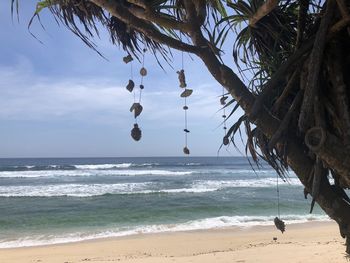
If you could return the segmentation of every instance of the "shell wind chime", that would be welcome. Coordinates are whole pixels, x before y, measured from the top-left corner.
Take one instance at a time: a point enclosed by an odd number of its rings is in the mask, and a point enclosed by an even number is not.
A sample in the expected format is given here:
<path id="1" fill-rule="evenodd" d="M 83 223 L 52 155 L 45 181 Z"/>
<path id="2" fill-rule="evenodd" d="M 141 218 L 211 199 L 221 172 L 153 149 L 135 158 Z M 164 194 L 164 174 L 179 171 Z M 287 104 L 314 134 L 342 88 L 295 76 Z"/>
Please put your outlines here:
<path id="1" fill-rule="evenodd" d="M 144 78 L 147 74 L 147 70 L 144 66 L 146 49 L 144 47 L 142 57 L 142 66 L 140 70 L 141 80 L 138 89 L 139 96 L 137 98 L 137 93 L 134 80 L 133 79 L 133 67 L 132 63 L 133 59 L 131 55 L 129 54 L 123 58 L 123 62 L 127 64 L 131 62 L 130 69 L 130 78 L 126 88 L 130 93 L 133 93 L 134 102 L 130 108 L 130 112 L 133 112 L 135 121 L 134 126 L 131 131 L 131 136 L 135 141 L 139 141 L 140 140 L 142 136 L 142 132 L 138 124 L 138 118 L 143 110 L 143 106 L 141 104 L 142 91 L 144 88 L 143 82 Z"/>
<path id="2" fill-rule="evenodd" d="M 182 54 L 182 69 L 178 71 L 177 71 L 179 83 L 179 87 L 182 89 L 184 89 L 180 96 L 182 98 L 184 98 L 184 104 L 183 109 L 185 114 L 184 115 L 185 119 L 184 120 L 185 123 L 183 131 L 185 132 L 185 145 L 183 149 L 183 153 L 186 155 L 190 155 L 190 151 L 188 147 L 188 133 L 190 133 L 189 128 L 188 130 L 187 116 L 187 112 L 189 108 L 187 104 L 187 98 L 192 95 L 193 91 L 192 89 L 188 89 L 187 86 L 185 73 L 184 69 L 183 56 L 183 52 Z"/>
<path id="3" fill-rule="evenodd" d="M 279 178 L 277 174 L 276 186 L 277 194 L 277 202 L 278 212 L 278 216 L 274 218 L 274 223 L 277 229 L 281 231 L 282 233 L 282 235 L 285 231 L 285 223 L 284 221 L 280 219 L 280 204 L 279 187 Z"/>
<path id="4" fill-rule="evenodd" d="M 220 104 L 222 105 L 223 113 L 222 117 L 223 119 L 223 126 L 224 134 L 223 141 L 223 145 L 227 146 L 229 143 L 229 139 L 227 135 L 227 130 L 226 117 L 226 101 L 228 98 L 229 97 L 225 95 L 225 91 L 223 86 L 222 88 L 222 94 L 220 98 Z"/>

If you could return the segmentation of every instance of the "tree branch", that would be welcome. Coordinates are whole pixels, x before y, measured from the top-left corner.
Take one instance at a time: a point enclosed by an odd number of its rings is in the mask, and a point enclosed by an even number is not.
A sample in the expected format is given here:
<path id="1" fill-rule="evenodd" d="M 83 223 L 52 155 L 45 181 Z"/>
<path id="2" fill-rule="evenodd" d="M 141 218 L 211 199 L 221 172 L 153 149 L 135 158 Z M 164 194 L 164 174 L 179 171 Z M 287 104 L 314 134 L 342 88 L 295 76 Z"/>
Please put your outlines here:
<path id="1" fill-rule="evenodd" d="M 131 13 L 135 16 L 139 18 L 144 20 L 149 21 L 158 25 L 166 28 L 175 30 L 179 30 L 183 32 L 187 32 L 189 27 L 188 24 L 169 17 L 165 17 L 165 15 L 161 13 L 157 14 L 159 13 L 154 12 L 151 8 L 147 7 L 145 9 L 140 7 L 133 6 L 128 8 Z"/>
<path id="2" fill-rule="evenodd" d="M 267 0 L 263 5 L 259 7 L 259 8 L 256 12 L 249 20 L 249 26 L 254 27 L 256 26 L 256 23 L 271 12 L 272 12 L 275 7 L 277 6 L 278 2 L 278 0 Z"/>
<path id="3" fill-rule="evenodd" d="M 117 1 L 109 0 L 89 0 L 89 1 L 102 8 L 109 12 L 111 15 L 116 17 L 122 21 L 153 40 L 157 42 L 168 46 L 172 48 L 187 52 L 197 54 L 202 48 L 190 45 L 161 33 L 153 26 L 147 23 L 143 20 L 139 18 L 134 15 L 124 6 Z"/>

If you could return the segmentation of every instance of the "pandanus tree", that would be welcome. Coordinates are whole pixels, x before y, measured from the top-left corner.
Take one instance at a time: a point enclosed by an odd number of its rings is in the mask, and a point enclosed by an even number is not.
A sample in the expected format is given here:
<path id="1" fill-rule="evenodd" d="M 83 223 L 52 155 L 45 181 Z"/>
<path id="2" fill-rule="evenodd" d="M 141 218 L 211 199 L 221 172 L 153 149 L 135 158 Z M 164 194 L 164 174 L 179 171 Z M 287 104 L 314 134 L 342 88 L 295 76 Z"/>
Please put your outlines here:
<path id="1" fill-rule="evenodd" d="M 261 158 L 267 161 L 282 178 L 286 178 L 286 172 L 289 168 L 293 170 L 305 188 L 304 194 L 312 197 L 312 207 L 315 202 L 339 225 L 341 237 L 346 238 L 346 251 L 350 254 L 350 201 L 345 190 L 350 186 L 350 2 L 346 0 L 235 0 L 228 1 L 212 0 L 43 0 L 37 2 L 34 18 L 39 16 L 42 10 L 48 9 L 57 20 L 66 26 L 86 44 L 91 48 L 97 49 L 92 39 L 102 26 L 107 29 L 112 43 L 119 45 L 132 56 L 139 58 L 145 45 L 156 57 L 163 57 L 165 62 L 171 62 L 171 53 L 174 49 L 193 54 L 203 61 L 207 69 L 232 97 L 231 103 L 237 103 L 245 112 L 226 133 L 223 144 L 233 141 L 240 126 L 244 126 L 247 136 L 247 149 L 256 162 Z M 235 71 L 223 63 L 223 52 L 232 53 L 232 58 L 237 66 Z M 19 0 L 11 0 L 15 10 Z M 242 81 L 244 75 L 250 81 Z"/>

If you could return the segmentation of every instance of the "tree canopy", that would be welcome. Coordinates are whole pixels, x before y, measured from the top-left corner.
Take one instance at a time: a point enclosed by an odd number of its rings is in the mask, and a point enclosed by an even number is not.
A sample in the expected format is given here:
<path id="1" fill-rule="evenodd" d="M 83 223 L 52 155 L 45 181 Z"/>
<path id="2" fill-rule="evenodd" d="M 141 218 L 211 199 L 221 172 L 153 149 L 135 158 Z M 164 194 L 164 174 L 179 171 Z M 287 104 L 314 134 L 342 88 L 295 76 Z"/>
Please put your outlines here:
<path id="1" fill-rule="evenodd" d="M 350 2 L 345 0 L 231 0 L 224 1 L 214 0 L 43 0 L 37 2 L 36 10 L 29 26 L 37 19 L 40 23 L 40 13 L 47 8 L 59 23 L 63 24 L 92 49 L 98 50 L 93 37 L 98 36 L 100 26 L 104 27 L 109 33 L 112 44 L 119 45 L 134 58 L 141 59 L 144 45 L 156 56 L 160 64 L 171 63 L 173 49 L 193 54 L 203 61 L 208 70 L 232 97 L 230 104 L 237 103 L 245 112 L 226 133 L 222 144 L 234 143 L 235 135 L 243 125 L 248 138 L 246 148 L 256 162 L 261 158 L 267 161 L 283 179 L 287 169 L 291 167 L 305 187 L 305 198 L 309 193 L 313 199 L 312 206 L 316 201 L 327 214 L 339 224 L 341 235 L 347 239 L 347 252 L 350 253 L 350 200 L 344 189 L 350 188 L 350 73 Z M 223 54 L 232 54 L 232 59 L 237 65 L 237 72 L 225 65 L 222 58 Z M 11 0 L 14 13 L 20 5 L 19 0 Z"/>

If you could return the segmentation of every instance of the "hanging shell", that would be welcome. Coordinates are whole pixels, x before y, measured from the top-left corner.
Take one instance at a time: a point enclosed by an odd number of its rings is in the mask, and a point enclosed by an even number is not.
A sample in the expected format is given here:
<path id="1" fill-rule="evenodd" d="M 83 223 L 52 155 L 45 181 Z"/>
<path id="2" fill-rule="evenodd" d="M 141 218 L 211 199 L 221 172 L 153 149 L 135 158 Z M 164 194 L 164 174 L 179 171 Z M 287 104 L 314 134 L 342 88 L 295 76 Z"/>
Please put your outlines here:
<path id="1" fill-rule="evenodd" d="M 189 155 L 190 153 L 189 149 L 187 148 L 189 147 L 184 147 L 183 150 L 184 154 Z"/>
<path id="2" fill-rule="evenodd" d="M 131 136 L 135 141 L 139 141 L 141 139 L 142 135 L 141 129 L 138 126 L 138 124 L 134 124 L 134 128 L 131 131 Z"/>
<path id="3" fill-rule="evenodd" d="M 130 79 L 128 85 L 127 83 L 126 89 L 130 92 L 132 92 L 135 86 L 134 82 L 132 82 L 134 81 Z"/>
<path id="4" fill-rule="evenodd" d="M 144 85 L 141 84 L 139 87 L 142 91 L 144 89 Z"/>
<path id="5" fill-rule="evenodd" d="M 184 110 L 188 110 L 188 106 L 185 105 L 183 108 Z"/>
<path id="6" fill-rule="evenodd" d="M 134 117 L 137 118 L 141 113 L 143 109 L 142 105 L 139 103 L 133 103 L 133 104 L 130 109 L 130 112 L 134 111 Z"/>
<path id="7" fill-rule="evenodd" d="M 180 85 L 178 85 L 182 88 L 183 88 L 187 87 L 185 75 L 183 68 L 182 70 L 178 71 L 177 72 Z"/>
<path id="8" fill-rule="evenodd" d="M 191 89 L 185 89 L 181 94 L 180 96 L 184 98 L 189 97 L 193 92 L 193 90 Z"/>
<path id="9" fill-rule="evenodd" d="M 225 145 L 225 146 L 229 144 L 229 138 L 226 136 L 224 136 L 223 139 L 223 145 Z"/>
<path id="10" fill-rule="evenodd" d="M 226 98 L 227 100 L 228 96 L 222 96 L 220 99 L 220 104 L 222 105 L 226 105 Z"/>
<path id="11" fill-rule="evenodd" d="M 283 233 L 285 230 L 285 224 L 282 220 L 277 217 L 275 217 L 274 222 L 275 225 L 277 229 L 281 231 Z"/>
<path id="12" fill-rule="evenodd" d="M 146 68 L 142 67 L 140 70 L 140 75 L 142 76 L 146 76 L 147 75 L 147 71 Z"/>
<path id="13" fill-rule="evenodd" d="M 189 133 L 191 132 L 187 129 L 184 129 L 184 132 Z"/>
<path id="14" fill-rule="evenodd" d="M 123 60 L 125 64 L 129 63 L 129 62 L 133 61 L 133 59 L 131 55 L 129 53 L 127 56 L 123 57 Z"/>

